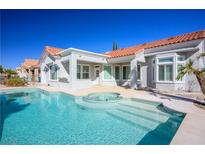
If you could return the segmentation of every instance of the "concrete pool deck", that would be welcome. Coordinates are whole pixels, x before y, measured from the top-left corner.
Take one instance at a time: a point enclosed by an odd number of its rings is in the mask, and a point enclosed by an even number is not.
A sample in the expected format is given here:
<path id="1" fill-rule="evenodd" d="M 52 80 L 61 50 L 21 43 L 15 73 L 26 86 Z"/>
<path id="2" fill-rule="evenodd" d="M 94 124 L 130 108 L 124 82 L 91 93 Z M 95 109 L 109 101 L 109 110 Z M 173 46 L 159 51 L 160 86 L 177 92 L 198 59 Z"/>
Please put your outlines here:
<path id="1" fill-rule="evenodd" d="M 148 100 L 152 101 L 161 102 L 166 106 L 169 108 L 182 112 L 187 113 L 177 132 L 172 140 L 171 144 L 183 145 L 190 144 L 205 144 L 205 121 L 204 123 L 205 117 L 205 110 L 195 106 L 192 102 L 189 102 L 185 100 L 177 98 L 166 96 L 161 95 L 156 93 L 142 90 L 135 90 L 117 86 L 92 86 L 92 87 L 80 90 L 72 90 L 63 88 L 44 86 L 33 86 L 31 87 L 35 87 L 52 92 L 62 92 L 70 94 L 77 96 L 81 96 L 86 95 L 89 93 L 98 92 L 116 92 L 120 93 L 123 97 L 130 98 L 136 98 Z M 4 87 L 0 89 L 12 89 L 14 88 Z"/>

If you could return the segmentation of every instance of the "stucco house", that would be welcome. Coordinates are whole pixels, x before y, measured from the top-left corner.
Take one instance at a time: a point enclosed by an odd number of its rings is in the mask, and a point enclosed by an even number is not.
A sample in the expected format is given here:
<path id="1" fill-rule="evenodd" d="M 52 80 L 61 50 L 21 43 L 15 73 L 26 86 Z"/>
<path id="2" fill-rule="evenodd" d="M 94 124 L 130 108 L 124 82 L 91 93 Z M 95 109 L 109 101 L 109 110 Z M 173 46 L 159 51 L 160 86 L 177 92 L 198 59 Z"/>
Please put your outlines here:
<path id="1" fill-rule="evenodd" d="M 16 68 L 16 70 L 20 78 L 24 78 L 26 81 L 31 82 L 39 82 L 40 77 L 40 73 L 39 60 L 29 59 L 25 59 L 21 66 Z"/>
<path id="2" fill-rule="evenodd" d="M 96 84 L 103 85 L 111 85 L 128 86 L 132 88 L 146 87 L 150 87 L 158 89 L 175 90 L 182 90 L 201 91 L 194 75 L 187 75 L 181 80 L 177 82 L 176 77 L 180 66 L 185 64 L 190 59 L 196 58 L 200 53 L 205 51 L 205 30 L 201 31 L 193 32 L 155 41 L 154 42 L 146 43 L 113 51 L 107 52 L 105 54 L 101 54 L 74 48 L 64 49 L 46 46 L 40 60 L 41 78 L 41 83 L 51 86 L 61 87 L 73 89 L 82 89 Z M 199 68 L 205 67 L 205 59 L 202 58 L 195 61 L 194 65 Z"/>

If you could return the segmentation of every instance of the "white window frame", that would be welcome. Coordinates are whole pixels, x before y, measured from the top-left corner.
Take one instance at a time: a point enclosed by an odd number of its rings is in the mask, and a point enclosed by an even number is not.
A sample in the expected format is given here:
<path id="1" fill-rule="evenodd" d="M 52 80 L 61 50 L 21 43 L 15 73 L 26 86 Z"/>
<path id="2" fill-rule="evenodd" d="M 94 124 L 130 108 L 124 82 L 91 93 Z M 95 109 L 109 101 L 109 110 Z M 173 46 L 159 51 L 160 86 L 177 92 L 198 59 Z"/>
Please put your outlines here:
<path id="1" fill-rule="evenodd" d="M 177 67 L 174 67 L 175 63 L 175 55 L 165 55 L 157 57 L 155 61 L 157 68 L 157 73 L 156 77 L 158 78 L 154 79 L 157 81 L 155 82 L 162 83 L 174 83 L 175 79 L 174 78 L 174 74 L 175 70 L 173 70 Z M 159 80 L 159 65 L 163 65 L 165 67 L 165 65 L 172 65 L 172 81 L 166 80 Z M 164 58 L 170 58 L 168 57 L 173 58 L 173 61 L 171 62 L 159 62 L 159 59 Z M 166 77 L 166 68 L 165 71 L 164 77 L 165 75 Z"/>
<path id="2" fill-rule="evenodd" d="M 158 81 L 161 82 L 174 82 L 174 74 L 173 76 L 174 72 L 174 65 L 169 63 L 170 64 L 160 64 L 162 63 L 158 64 Z M 172 67 L 172 80 L 166 80 L 166 67 L 167 65 L 171 65 Z M 163 66 L 164 68 L 164 76 L 165 80 L 159 80 L 159 66 Z"/>
<path id="3" fill-rule="evenodd" d="M 131 65 L 129 64 L 125 64 L 127 65 L 122 65 L 122 81 L 130 81 L 132 79 L 129 79 L 129 75 L 128 74 L 128 79 L 123 79 L 123 67 L 126 66 L 130 66 L 130 74 L 131 72 Z"/>
<path id="4" fill-rule="evenodd" d="M 76 69 L 76 76 L 77 80 L 90 80 L 91 79 L 91 75 L 90 71 L 91 73 L 90 65 L 88 64 L 81 64 L 77 64 L 77 67 L 79 65 L 80 67 L 80 79 L 77 78 L 77 73 L 78 73 Z M 83 79 L 83 66 L 88 66 L 89 68 L 89 73 L 88 71 L 89 75 L 89 78 L 87 79 Z"/>
<path id="5" fill-rule="evenodd" d="M 179 83 L 181 84 L 183 83 L 184 85 L 185 81 L 185 78 L 184 78 L 180 81 L 181 80 L 176 80 L 176 79 L 178 72 L 178 64 L 180 64 L 185 65 L 185 64 L 187 60 L 186 61 L 186 56 L 184 55 L 179 55 L 176 53 L 172 53 L 168 54 L 158 55 L 154 58 L 156 59 L 155 62 L 155 72 L 156 70 L 155 77 L 155 82 L 158 83 L 177 83 L 175 84 Z M 163 81 L 159 80 L 159 65 L 163 65 L 164 64 L 172 64 L 173 68 L 173 81 Z M 173 62 L 159 62 L 159 59 L 162 58 L 169 58 L 167 57 L 171 57 L 173 58 Z M 184 57 L 182 61 L 178 61 L 178 57 L 180 56 Z M 153 66 L 153 63 L 152 64 Z"/>
<path id="6" fill-rule="evenodd" d="M 121 71 L 121 66 L 119 65 L 114 65 L 114 78 L 116 81 L 120 81 L 122 77 L 122 71 L 121 73 L 122 69 Z M 119 72 L 120 70 L 119 75 L 119 79 L 116 79 L 115 76 L 115 67 L 119 67 Z"/>
<path id="7" fill-rule="evenodd" d="M 56 65 L 54 64 L 50 64 L 49 67 L 49 81 L 58 81 L 58 75 L 59 77 L 58 70 L 59 69 L 56 70 L 57 74 L 56 80 L 51 79 L 51 77 L 50 72 L 51 74 L 50 70 L 51 72 L 50 68 L 52 65 Z"/>
<path id="8" fill-rule="evenodd" d="M 103 81 L 112 81 L 114 79 L 113 76 L 113 65 L 108 65 L 110 64 L 106 65 L 103 65 L 102 77 Z M 104 76 L 104 67 L 106 66 L 111 66 L 111 79 L 105 79 Z"/>

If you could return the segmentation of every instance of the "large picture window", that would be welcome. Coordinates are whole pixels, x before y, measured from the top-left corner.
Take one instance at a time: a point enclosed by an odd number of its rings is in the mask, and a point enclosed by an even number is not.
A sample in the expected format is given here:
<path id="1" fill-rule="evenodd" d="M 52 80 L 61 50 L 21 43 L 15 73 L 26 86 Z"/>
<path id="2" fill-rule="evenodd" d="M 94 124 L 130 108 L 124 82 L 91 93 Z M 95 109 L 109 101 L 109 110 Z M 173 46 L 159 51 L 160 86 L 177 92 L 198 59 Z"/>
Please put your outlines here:
<path id="1" fill-rule="evenodd" d="M 130 79 L 130 66 L 128 65 L 124 66 L 123 67 L 123 80 L 127 80 Z"/>
<path id="2" fill-rule="evenodd" d="M 57 80 L 57 66 L 55 65 L 50 65 L 50 80 Z"/>
<path id="3" fill-rule="evenodd" d="M 104 66 L 104 75 L 103 76 L 105 80 L 109 80 L 112 79 L 112 67 L 108 65 L 109 66 Z"/>
<path id="4" fill-rule="evenodd" d="M 89 79 L 90 77 L 90 66 L 88 65 L 77 65 L 77 79 Z"/>
<path id="5" fill-rule="evenodd" d="M 168 81 L 181 82 L 185 80 L 183 79 L 178 81 L 176 78 L 178 74 L 181 67 L 182 66 L 185 64 L 186 59 L 184 55 L 178 55 L 177 54 L 167 57 L 158 58 L 157 64 L 158 70 L 158 81 Z"/>
<path id="6" fill-rule="evenodd" d="M 115 66 L 115 78 L 116 80 L 120 80 L 120 66 Z"/>

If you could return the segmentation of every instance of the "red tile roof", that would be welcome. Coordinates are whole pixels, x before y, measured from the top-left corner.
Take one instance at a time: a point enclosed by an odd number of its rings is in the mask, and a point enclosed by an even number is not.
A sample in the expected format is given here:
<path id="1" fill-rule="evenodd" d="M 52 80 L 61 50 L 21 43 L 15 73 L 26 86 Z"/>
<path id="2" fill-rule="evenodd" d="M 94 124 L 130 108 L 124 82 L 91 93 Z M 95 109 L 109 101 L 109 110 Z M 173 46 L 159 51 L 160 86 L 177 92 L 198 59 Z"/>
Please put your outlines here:
<path id="1" fill-rule="evenodd" d="M 109 52 L 105 53 L 105 54 L 110 56 L 112 58 L 120 57 L 125 56 L 133 55 L 140 52 L 144 51 L 144 49 L 146 49 L 158 47 L 172 44 L 181 43 L 183 42 L 195 40 L 205 38 L 205 30 L 201 30 L 201 31 L 194 32 L 185 34 L 172 37 L 164 39 L 159 40 L 152 42 L 138 45 L 126 48 L 124 48 Z"/>
<path id="2" fill-rule="evenodd" d="M 63 50 L 65 49 L 63 49 L 49 46 L 45 46 L 45 47 L 44 51 L 48 53 L 53 56 L 57 55 Z"/>
<path id="3" fill-rule="evenodd" d="M 40 60 L 29 59 L 25 59 L 23 65 L 22 63 L 22 67 L 26 68 L 31 67 L 38 67 L 39 61 Z"/>

